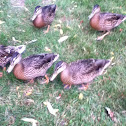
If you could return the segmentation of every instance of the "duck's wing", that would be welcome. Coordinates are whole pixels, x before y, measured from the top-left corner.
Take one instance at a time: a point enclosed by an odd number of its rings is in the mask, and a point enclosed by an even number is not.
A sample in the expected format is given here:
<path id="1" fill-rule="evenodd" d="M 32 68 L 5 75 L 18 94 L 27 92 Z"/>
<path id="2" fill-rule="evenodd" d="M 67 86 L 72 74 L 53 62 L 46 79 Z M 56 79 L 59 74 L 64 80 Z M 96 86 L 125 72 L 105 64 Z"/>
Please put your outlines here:
<path id="1" fill-rule="evenodd" d="M 85 60 L 80 60 L 76 62 L 71 63 L 70 68 L 71 73 L 76 74 L 84 75 L 89 74 L 95 72 L 100 72 L 100 70 L 104 69 L 106 65 L 106 64 L 110 62 L 110 60 L 98 59 L 89 59 Z"/>
<path id="2" fill-rule="evenodd" d="M 101 13 L 100 16 L 101 24 L 102 22 L 105 26 L 112 27 L 117 27 L 120 23 L 126 19 L 126 16 L 120 14 L 110 13 Z"/>
<path id="3" fill-rule="evenodd" d="M 47 54 L 33 55 L 26 58 L 21 62 L 26 66 L 24 67 L 34 67 L 36 69 L 40 69 L 41 67 L 45 68 L 46 67 L 50 67 L 50 64 L 53 64 L 53 62 L 56 56 L 55 54 L 51 53 L 52 54 Z"/>
<path id="4" fill-rule="evenodd" d="M 79 60 L 75 62 L 73 62 L 69 64 L 69 68 L 71 72 L 72 74 L 72 72 L 75 73 L 86 74 L 92 71 L 93 69 L 94 71 L 94 60 L 92 59 L 89 59 L 85 60 Z"/>

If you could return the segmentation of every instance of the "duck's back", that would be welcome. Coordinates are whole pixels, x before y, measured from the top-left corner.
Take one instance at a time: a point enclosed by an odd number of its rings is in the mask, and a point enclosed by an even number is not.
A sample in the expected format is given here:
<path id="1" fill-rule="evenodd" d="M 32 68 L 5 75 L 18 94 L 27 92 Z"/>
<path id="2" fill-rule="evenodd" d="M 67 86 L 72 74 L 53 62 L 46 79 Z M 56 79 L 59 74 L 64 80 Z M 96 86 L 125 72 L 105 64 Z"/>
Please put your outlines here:
<path id="1" fill-rule="evenodd" d="M 21 61 L 20 63 L 15 66 L 14 71 L 15 71 L 14 74 L 18 79 L 27 80 L 33 79 L 40 76 L 44 76 L 45 75 L 47 70 L 50 68 L 53 63 L 53 62 L 50 61 L 53 60 L 53 54 L 41 54 L 39 55 L 33 55 L 26 58 L 22 60 Z M 15 75 L 16 73 L 16 71 L 20 71 L 18 75 L 19 76 Z M 21 76 L 21 77 L 20 77 L 19 77 L 21 73 L 23 73 Z M 24 76 L 23 77 L 22 79 L 22 76 Z"/>

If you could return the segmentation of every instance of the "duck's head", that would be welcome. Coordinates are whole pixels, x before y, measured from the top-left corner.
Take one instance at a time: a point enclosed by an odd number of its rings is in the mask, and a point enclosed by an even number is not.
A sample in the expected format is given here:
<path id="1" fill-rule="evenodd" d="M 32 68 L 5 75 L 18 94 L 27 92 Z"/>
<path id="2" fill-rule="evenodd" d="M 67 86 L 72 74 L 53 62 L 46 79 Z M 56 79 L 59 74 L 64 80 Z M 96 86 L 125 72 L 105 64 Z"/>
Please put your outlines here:
<path id="1" fill-rule="evenodd" d="M 100 12 L 100 6 L 96 4 L 93 8 L 92 13 L 88 16 L 89 20 L 95 15 L 95 14 Z"/>
<path id="2" fill-rule="evenodd" d="M 21 54 L 20 55 L 17 51 L 16 53 L 14 53 L 10 61 L 10 64 L 7 70 L 8 74 L 9 73 L 12 71 L 16 64 L 18 64 L 21 60 L 22 59 Z"/>
<path id="3" fill-rule="evenodd" d="M 60 61 L 56 64 L 53 75 L 51 76 L 50 81 L 53 81 L 59 73 L 60 73 L 66 69 L 67 65 L 67 63 L 62 61 Z"/>
<path id="4" fill-rule="evenodd" d="M 44 15 L 49 16 L 47 17 L 54 16 L 55 15 L 56 7 L 56 5 L 54 4 L 46 6 L 45 5 L 42 9 L 43 16 Z"/>
<path id="5" fill-rule="evenodd" d="M 31 19 L 31 21 L 34 21 L 38 15 L 42 13 L 42 7 L 40 6 L 36 6 L 35 9 L 34 13 Z"/>
<path id="6" fill-rule="evenodd" d="M 20 54 L 21 54 L 25 51 L 26 47 L 26 45 L 19 45 L 21 46 L 16 46 L 15 52 L 19 53 Z"/>

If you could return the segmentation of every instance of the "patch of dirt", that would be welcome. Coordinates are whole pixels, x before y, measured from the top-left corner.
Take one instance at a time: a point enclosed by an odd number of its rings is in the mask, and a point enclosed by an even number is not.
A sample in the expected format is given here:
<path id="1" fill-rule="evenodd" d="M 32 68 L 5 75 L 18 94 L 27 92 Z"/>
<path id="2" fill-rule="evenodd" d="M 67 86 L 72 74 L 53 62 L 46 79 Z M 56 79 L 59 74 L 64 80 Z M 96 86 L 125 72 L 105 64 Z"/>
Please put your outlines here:
<path id="1" fill-rule="evenodd" d="M 24 7 L 25 5 L 25 0 L 10 0 L 10 1 L 12 5 L 13 6 L 20 7 Z"/>

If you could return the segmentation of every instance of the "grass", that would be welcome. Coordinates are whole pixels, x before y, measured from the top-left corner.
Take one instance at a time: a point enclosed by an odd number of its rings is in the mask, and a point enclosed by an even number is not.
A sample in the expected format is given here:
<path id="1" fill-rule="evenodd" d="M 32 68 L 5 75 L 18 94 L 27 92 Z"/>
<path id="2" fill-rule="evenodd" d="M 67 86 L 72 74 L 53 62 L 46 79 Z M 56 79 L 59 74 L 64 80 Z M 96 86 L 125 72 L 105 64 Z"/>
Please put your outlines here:
<path id="1" fill-rule="evenodd" d="M 61 56 L 59 60 L 63 60 L 67 62 L 75 61 L 78 59 L 96 58 L 99 59 L 107 59 L 112 57 L 111 52 L 115 53 L 113 62 L 116 63 L 108 69 L 106 74 L 97 78 L 89 88 L 87 91 L 79 91 L 76 86 L 72 86 L 71 90 L 64 90 L 62 83 L 58 77 L 52 82 L 47 85 L 35 84 L 27 84 L 22 81 L 18 80 L 14 77 L 13 73 L 8 74 L 4 71 L 4 76 L 0 80 L 0 126 L 6 126 L 10 125 L 13 126 L 29 126 L 32 124 L 19 120 L 23 117 L 33 118 L 38 120 L 40 126 L 66 126 L 64 125 L 73 126 L 83 126 L 98 125 L 96 126 L 115 125 L 122 126 L 126 125 L 126 91 L 126 77 L 126 57 L 126 22 L 122 23 L 119 27 L 115 29 L 101 42 L 94 41 L 96 37 L 102 33 L 92 30 L 89 25 L 88 16 L 91 12 L 93 5 L 96 4 L 93 0 L 90 1 L 86 0 L 60 0 L 54 1 L 57 5 L 56 17 L 52 25 L 49 33 L 45 35 L 42 33 L 45 28 L 41 29 L 37 29 L 32 26 L 30 20 L 36 5 L 41 5 L 43 1 L 39 0 L 27 0 L 25 4 L 29 11 L 16 7 L 12 6 L 9 0 L 0 0 L 0 20 L 5 21 L 5 23 L 0 25 L 0 38 L 1 44 L 8 45 L 19 45 L 32 40 L 37 39 L 35 43 L 28 44 L 26 51 L 23 55 L 23 57 L 31 55 L 45 52 L 45 46 L 49 47 L 52 51 L 57 53 Z M 103 1 L 99 0 L 96 2 L 101 6 L 101 10 L 110 12 L 126 14 L 125 8 L 126 6 L 126 2 L 123 0 L 117 1 L 119 0 L 111 1 L 107 0 Z M 43 102 L 47 100 L 50 102 L 54 108 L 58 108 L 59 110 L 58 115 L 55 117 L 49 113 L 49 112 Z M 105 111 L 105 107 L 109 107 L 114 112 L 117 119 L 116 123 L 111 120 L 107 115 Z M 60 19 L 62 22 L 61 27 L 65 34 L 60 35 L 59 30 L 55 30 L 54 27 L 57 23 L 58 25 Z M 58 43 L 58 39 L 63 35 L 68 35 L 70 39 L 60 44 Z M 28 97 L 24 96 L 24 91 L 32 87 L 34 89 L 32 94 Z M 31 104 L 27 104 L 27 99 L 31 99 L 35 102 Z M 21 41 L 21 43 L 16 42 L 12 41 L 12 37 L 15 37 L 16 39 Z M 81 92 L 84 96 L 83 100 L 80 100 L 78 97 Z M 56 97 L 61 93 L 61 99 L 56 101 Z M 51 76 L 54 67 L 52 67 L 48 72 Z M 79 26 L 81 20 L 83 20 L 83 24 Z M 67 25 L 72 28 L 71 29 L 67 28 Z M 122 32 L 118 31 L 122 28 Z M 15 89 L 19 87 L 18 91 Z"/>

